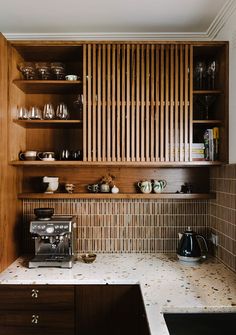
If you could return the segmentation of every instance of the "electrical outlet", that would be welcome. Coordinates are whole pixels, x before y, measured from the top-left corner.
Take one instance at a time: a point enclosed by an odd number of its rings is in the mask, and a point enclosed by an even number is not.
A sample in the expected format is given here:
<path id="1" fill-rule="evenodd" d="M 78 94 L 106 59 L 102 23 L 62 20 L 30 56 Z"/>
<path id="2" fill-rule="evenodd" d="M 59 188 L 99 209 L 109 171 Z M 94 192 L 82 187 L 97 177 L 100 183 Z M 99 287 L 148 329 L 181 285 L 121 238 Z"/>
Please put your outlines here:
<path id="1" fill-rule="evenodd" d="M 218 235 L 211 233 L 210 239 L 213 244 L 213 245 L 217 246 L 218 244 Z"/>

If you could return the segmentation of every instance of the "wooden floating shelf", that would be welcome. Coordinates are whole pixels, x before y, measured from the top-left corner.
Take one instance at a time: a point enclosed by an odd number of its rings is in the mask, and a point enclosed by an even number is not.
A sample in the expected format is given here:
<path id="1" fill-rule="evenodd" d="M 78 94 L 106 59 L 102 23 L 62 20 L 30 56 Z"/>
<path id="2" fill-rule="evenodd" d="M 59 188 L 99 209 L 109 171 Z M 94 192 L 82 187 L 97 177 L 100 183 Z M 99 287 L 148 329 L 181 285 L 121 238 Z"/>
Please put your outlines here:
<path id="1" fill-rule="evenodd" d="M 52 194 L 38 193 L 22 193 L 17 195 L 19 199 L 40 199 L 44 200 L 49 199 L 186 199 L 184 200 L 193 199 L 214 199 L 216 194 L 210 193 L 194 193 L 190 194 L 172 193 L 164 193 L 156 194 L 152 193 L 148 194 L 142 194 L 138 193 L 130 194 L 124 194 L 120 193 L 116 194 L 108 193 L 75 193 L 71 194 L 65 193 L 56 193 Z"/>
<path id="2" fill-rule="evenodd" d="M 69 93 L 78 92 L 81 88 L 81 83 L 82 83 L 79 79 L 78 81 L 56 80 L 22 80 L 18 79 L 13 81 L 14 84 L 24 92 L 27 93 L 33 93 L 31 94 L 40 93 L 44 93 L 48 94 L 55 93 Z"/>
<path id="3" fill-rule="evenodd" d="M 159 167 L 168 167 L 175 168 L 181 167 L 212 166 L 216 166 L 225 164 L 219 161 L 203 161 L 181 162 L 131 162 L 133 161 L 125 162 L 116 162 L 90 161 L 92 162 L 84 161 L 52 161 L 48 162 L 40 161 L 20 161 L 16 160 L 10 162 L 10 165 L 16 166 L 31 167 L 31 166 L 38 167 L 67 167 L 84 167 L 88 166 L 93 167 L 105 167 L 103 166 L 110 167 L 136 167 L 147 168 L 154 167 L 152 168 Z"/>
<path id="4" fill-rule="evenodd" d="M 66 128 L 78 128 L 82 126 L 82 120 L 17 120 L 17 119 L 13 122 L 25 128 L 61 128 L 59 127 Z"/>

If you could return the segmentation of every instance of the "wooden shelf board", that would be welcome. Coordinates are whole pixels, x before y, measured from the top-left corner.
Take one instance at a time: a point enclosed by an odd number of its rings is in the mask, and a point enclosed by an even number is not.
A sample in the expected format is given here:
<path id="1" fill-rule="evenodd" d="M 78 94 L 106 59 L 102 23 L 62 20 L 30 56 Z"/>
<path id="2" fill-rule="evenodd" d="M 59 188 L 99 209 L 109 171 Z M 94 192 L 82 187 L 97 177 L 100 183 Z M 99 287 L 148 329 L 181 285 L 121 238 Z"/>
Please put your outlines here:
<path id="1" fill-rule="evenodd" d="M 59 127 L 65 128 L 63 127 L 70 128 L 78 128 L 82 126 L 82 120 L 19 120 L 15 119 L 17 120 L 13 120 L 13 122 L 25 128 L 61 128 Z"/>
<path id="2" fill-rule="evenodd" d="M 207 95 L 214 94 L 222 94 L 225 92 L 222 90 L 193 90 L 193 94 L 209 94 Z"/>
<path id="3" fill-rule="evenodd" d="M 82 161 L 53 161 L 49 162 L 37 161 L 20 161 L 16 160 L 10 162 L 10 165 L 17 166 L 23 166 L 27 167 L 28 166 L 41 167 L 45 166 L 50 167 L 84 167 L 88 166 L 93 167 L 128 167 L 136 167 L 147 168 L 154 167 L 152 168 L 161 167 L 172 167 L 170 168 L 185 167 L 208 166 L 223 165 L 225 162 L 215 161 L 203 161 L 181 162 L 104 162 L 100 162 L 92 161 L 94 162 Z"/>
<path id="4" fill-rule="evenodd" d="M 44 93 L 48 94 L 53 93 L 70 93 L 77 92 L 81 89 L 81 85 L 82 83 L 79 79 L 79 81 L 55 80 L 22 80 L 18 79 L 13 81 L 14 84 L 24 92 L 27 93 Z"/>
<path id="5" fill-rule="evenodd" d="M 217 120 L 211 119 L 213 120 L 193 120 L 193 123 L 196 124 L 221 124 L 223 123 L 222 120 Z"/>
<path id="6" fill-rule="evenodd" d="M 46 194 L 44 193 L 22 193 L 17 195 L 19 199 L 77 199 L 187 199 L 214 199 L 216 194 L 210 193 L 194 193 L 190 194 L 172 193 L 164 193 L 156 194 L 152 193 L 148 194 L 143 194 L 137 193 L 131 194 L 124 194 L 120 193 L 116 194 L 108 193 L 72 193 L 74 194 L 62 193 Z"/>

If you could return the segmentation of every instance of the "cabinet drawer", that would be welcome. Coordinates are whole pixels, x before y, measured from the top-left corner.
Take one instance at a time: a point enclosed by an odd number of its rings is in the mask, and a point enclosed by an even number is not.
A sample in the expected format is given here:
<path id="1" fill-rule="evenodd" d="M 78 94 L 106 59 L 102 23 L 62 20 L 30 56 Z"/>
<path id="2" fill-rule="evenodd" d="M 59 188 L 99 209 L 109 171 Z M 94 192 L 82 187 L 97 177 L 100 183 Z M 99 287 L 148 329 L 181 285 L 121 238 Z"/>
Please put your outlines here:
<path id="1" fill-rule="evenodd" d="M 0 335 L 27 335 L 38 334 L 42 335 L 44 332 L 48 335 L 52 334 L 69 335 L 74 334 L 74 311 L 37 311 L 12 311 L 2 310 L 0 313 Z"/>
<path id="2" fill-rule="evenodd" d="M 59 310 L 57 309 L 69 310 L 74 309 L 74 286 L 60 285 L 0 285 L 0 301 L 4 303 L 0 303 L 0 310 L 4 310 L 6 309 L 11 310 L 22 309 L 26 310 L 28 309 Z"/>

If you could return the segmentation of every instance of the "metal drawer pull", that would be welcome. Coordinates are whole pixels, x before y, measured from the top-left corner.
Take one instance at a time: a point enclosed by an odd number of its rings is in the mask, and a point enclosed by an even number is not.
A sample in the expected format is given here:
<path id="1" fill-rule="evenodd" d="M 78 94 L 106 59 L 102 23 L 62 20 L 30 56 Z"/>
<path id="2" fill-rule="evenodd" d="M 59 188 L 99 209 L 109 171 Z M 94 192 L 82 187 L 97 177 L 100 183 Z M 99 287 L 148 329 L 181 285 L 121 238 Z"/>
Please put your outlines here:
<path id="1" fill-rule="evenodd" d="M 39 320 L 39 315 L 32 315 L 31 323 L 34 324 L 38 324 Z"/>
<path id="2" fill-rule="evenodd" d="M 35 289 L 32 289 L 31 297 L 32 296 L 34 298 L 38 298 L 38 296 L 39 290 Z"/>

